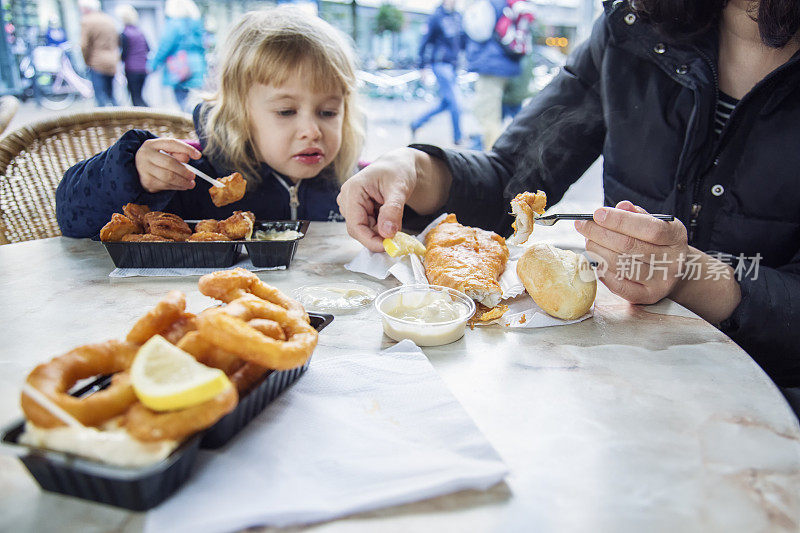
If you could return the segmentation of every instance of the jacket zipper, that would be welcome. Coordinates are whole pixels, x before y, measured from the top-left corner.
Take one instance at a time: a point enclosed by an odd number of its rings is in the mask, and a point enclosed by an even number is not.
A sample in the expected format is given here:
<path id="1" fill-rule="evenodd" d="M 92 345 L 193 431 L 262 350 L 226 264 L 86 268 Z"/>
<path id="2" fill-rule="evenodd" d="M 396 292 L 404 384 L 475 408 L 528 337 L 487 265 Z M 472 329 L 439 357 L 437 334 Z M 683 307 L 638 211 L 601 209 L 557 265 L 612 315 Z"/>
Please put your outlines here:
<path id="1" fill-rule="evenodd" d="M 300 204 L 299 197 L 299 188 L 302 180 L 292 186 L 288 185 L 280 176 L 274 173 L 276 179 L 289 193 L 289 203 L 291 215 L 291 220 L 296 221 L 298 218 L 298 209 Z"/>
<path id="2" fill-rule="evenodd" d="M 752 97 L 756 90 L 765 84 L 770 83 L 787 68 L 790 68 L 787 62 L 755 85 L 737 104 L 732 111 L 719 136 L 714 145 L 713 154 L 711 162 L 697 180 L 693 189 L 692 203 L 688 231 L 688 241 L 691 245 L 695 235 L 698 222 L 698 216 L 702 207 L 699 201 L 703 183 L 705 177 L 718 162 L 719 154 L 722 142 L 734 119 L 743 103 Z M 700 55 L 710 68 L 713 73 L 715 94 L 714 105 L 718 102 L 720 93 L 718 72 L 714 63 L 705 52 L 695 46 L 696 51 Z"/>
<path id="3" fill-rule="evenodd" d="M 687 235 L 689 244 L 693 243 L 698 223 L 698 219 L 702 206 L 699 202 L 700 195 L 705 175 L 707 175 L 717 158 L 717 151 L 719 144 L 719 138 L 713 150 L 712 162 L 698 178 L 695 182 L 692 195 L 692 203 L 690 211 L 690 217 Z M 712 72 L 714 83 L 714 96 L 713 105 L 716 106 L 716 103 L 719 99 L 719 75 L 716 66 L 706 53 L 697 47 L 696 49 L 698 53 L 708 65 Z M 727 126 L 727 123 L 719 137 L 721 139 Z M 735 109 L 731 115 L 732 118 Z M 730 123 L 730 117 L 727 122 Z"/>

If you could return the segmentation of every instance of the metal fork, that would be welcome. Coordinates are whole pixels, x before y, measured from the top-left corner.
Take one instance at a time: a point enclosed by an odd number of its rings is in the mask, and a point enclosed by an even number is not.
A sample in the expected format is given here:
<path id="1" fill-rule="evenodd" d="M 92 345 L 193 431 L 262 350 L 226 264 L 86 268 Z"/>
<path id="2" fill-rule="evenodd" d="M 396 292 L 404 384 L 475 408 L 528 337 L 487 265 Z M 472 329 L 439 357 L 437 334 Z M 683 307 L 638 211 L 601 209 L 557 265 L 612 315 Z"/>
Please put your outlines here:
<path id="1" fill-rule="evenodd" d="M 533 223 L 546 226 L 551 226 L 560 220 L 593 220 L 593 214 L 553 214 L 553 215 L 535 217 Z M 653 217 L 660 220 L 670 221 L 674 220 L 674 215 L 654 214 Z"/>

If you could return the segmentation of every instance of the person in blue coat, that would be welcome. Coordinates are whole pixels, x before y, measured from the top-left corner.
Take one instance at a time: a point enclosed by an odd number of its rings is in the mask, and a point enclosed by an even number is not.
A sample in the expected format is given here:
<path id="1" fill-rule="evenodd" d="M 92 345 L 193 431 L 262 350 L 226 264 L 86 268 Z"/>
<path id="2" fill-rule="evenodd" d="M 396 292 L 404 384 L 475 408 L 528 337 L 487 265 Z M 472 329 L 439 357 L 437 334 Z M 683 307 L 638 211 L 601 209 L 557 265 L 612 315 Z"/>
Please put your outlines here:
<path id="1" fill-rule="evenodd" d="M 166 0 L 165 9 L 167 19 L 160 43 L 149 65 L 149 71 L 155 71 L 164 66 L 163 83 L 173 89 L 177 102 L 182 111 L 186 111 L 189 91 L 203 88 L 206 71 L 205 49 L 203 44 L 204 32 L 200 18 L 200 11 L 192 0 Z"/>
<path id="2" fill-rule="evenodd" d="M 126 203 L 145 204 L 152 210 L 170 212 L 186 219 L 225 219 L 235 210 L 252 211 L 259 220 L 303 219 L 320 221 L 341 220 L 335 199 L 342 183 L 354 172 L 363 137 L 356 99 L 356 73 L 352 50 L 338 32 L 322 20 L 286 7 L 249 13 L 232 30 L 222 59 L 220 88 L 214 96 L 194 109 L 194 121 L 200 144 L 169 138 L 159 138 L 144 130 L 129 130 L 112 147 L 68 169 L 56 192 L 56 215 L 63 235 L 70 237 L 96 237 L 114 212 L 120 212 Z M 218 179 L 239 170 L 248 180 L 243 199 L 223 207 L 213 205 L 206 182 L 195 183 L 195 176 L 178 162 L 186 162 Z"/>
<path id="3" fill-rule="evenodd" d="M 434 116 L 445 111 L 449 111 L 452 120 L 453 138 L 455 144 L 459 144 L 462 139 L 460 123 L 459 91 L 456 81 L 456 72 L 463 41 L 462 37 L 461 16 L 454 8 L 455 0 L 444 0 L 440 6 L 428 17 L 427 32 L 422 40 L 419 53 L 421 69 L 429 63 L 437 80 L 440 103 L 413 121 L 410 126 L 414 137 L 417 130 L 425 124 Z"/>
<path id="4" fill-rule="evenodd" d="M 475 89 L 473 112 L 480 125 L 483 139 L 483 147 L 487 148 L 492 146 L 502 132 L 502 102 L 504 90 L 511 80 L 521 74 L 520 58 L 509 56 L 498 41 L 494 37 L 481 42 L 468 38 L 466 44 L 466 58 L 468 70 L 479 74 Z M 495 21 L 501 16 L 503 9 L 507 4 L 507 0 L 490 0 L 495 12 Z"/>

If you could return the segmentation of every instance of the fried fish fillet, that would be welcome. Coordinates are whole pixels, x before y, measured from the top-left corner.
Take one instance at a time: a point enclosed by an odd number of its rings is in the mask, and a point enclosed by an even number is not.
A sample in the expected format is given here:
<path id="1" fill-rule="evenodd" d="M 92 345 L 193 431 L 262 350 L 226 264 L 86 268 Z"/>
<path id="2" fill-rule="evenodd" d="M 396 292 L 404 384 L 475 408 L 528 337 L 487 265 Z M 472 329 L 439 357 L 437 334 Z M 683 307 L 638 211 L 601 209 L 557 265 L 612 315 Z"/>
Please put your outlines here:
<path id="1" fill-rule="evenodd" d="M 246 181 L 240 173 L 234 172 L 233 174 L 219 179 L 225 186 L 219 187 L 214 186 L 209 189 L 209 193 L 214 204 L 219 207 L 241 200 L 244 196 L 246 188 Z"/>
<path id="2" fill-rule="evenodd" d="M 511 201 L 512 214 L 517 218 L 513 224 L 514 234 L 508 239 L 508 243 L 516 245 L 521 245 L 527 241 L 533 230 L 535 216 L 540 215 L 544 213 L 547 199 L 545 193 L 539 190 L 535 194 L 527 191 L 519 194 Z"/>
<path id="3" fill-rule="evenodd" d="M 431 284 L 446 286 L 464 292 L 471 298 L 490 308 L 496 307 L 501 300 L 502 292 L 498 279 L 505 269 L 509 256 L 509 252 L 504 239 L 495 233 L 476 228 L 461 225 L 454 214 L 450 214 L 427 235 L 425 244 L 427 249 L 424 260 L 427 278 Z"/>

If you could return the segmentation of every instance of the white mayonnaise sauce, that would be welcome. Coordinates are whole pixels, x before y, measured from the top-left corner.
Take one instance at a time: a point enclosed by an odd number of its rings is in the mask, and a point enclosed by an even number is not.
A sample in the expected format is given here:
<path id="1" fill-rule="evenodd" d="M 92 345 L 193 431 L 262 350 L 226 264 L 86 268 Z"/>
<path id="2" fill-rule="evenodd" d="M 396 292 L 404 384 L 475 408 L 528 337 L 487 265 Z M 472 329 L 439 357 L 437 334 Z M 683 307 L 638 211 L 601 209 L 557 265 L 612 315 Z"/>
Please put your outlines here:
<path id="1" fill-rule="evenodd" d="M 385 333 L 394 340 L 410 339 L 419 346 L 436 346 L 451 343 L 461 338 L 464 333 L 466 322 L 473 310 L 465 303 L 445 292 L 434 290 L 416 290 L 391 294 L 381 301 L 379 309 L 383 314 L 383 324 Z"/>
<path id="2" fill-rule="evenodd" d="M 27 421 L 24 433 L 20 437 L 20 443 L 41 448 L 70 453 L 108 464 L 125 467 L 140 467 L 154 464 L 164 459 L 178 446 L 179 442 L 170 440 L 150 442 L 141 442 L 130 436 L 124 428 L 110 427 L 101 430 L 91 427 L 74 427 L 60 426 L 52 429 L 40 428 Z"/>
<path id="3" fill-rule="evenodd" d="M 330 283 L 300 287 L 295 292 L 297 299 L 308 310 L 334 313 L 352 311 L 366 307 L 373 301 L 377 292 L 366 286 L 355 283 L 343 282 L 345 283 Z"/>
<path id="4" fill-rule="evenodd" d="M 256 230 L 251 240 L 281 241 L 295 240 L 304 236 L 304 234 L 295 230 Z"/>

